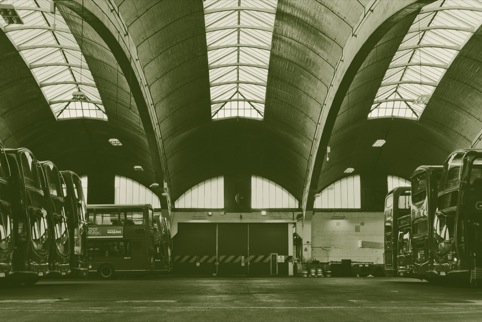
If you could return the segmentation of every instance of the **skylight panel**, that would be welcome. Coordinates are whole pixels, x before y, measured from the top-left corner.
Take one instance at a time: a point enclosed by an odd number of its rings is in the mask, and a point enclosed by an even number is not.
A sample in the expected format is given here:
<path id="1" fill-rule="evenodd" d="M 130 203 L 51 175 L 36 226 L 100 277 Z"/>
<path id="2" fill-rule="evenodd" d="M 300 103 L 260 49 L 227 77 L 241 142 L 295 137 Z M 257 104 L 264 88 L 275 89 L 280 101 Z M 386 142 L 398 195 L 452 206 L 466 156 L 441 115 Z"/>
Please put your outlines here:
<path id="1" fill-rule="evenodd" d="M 278 0 L 205 0 L 204 5 L 205 21 L 210 83 L 211 105 L 212 119 L 218 119 L 232 117 L 246 117 L 258 119 L 262 119 L 264 114 L 264 104 L 266 92 L 266 84 L 275 14 Z"/>
<path id="2" fill-rule="evenodd" d="M 0 26 L 18 50 L 26 63 L 30 68 L 32 73 L 50 106 L 53 113 L 57 119 L 79 118 L 92 118 L 107 120 L 107 116 L 98 91 L 85 59 L 75 38 L 70 31 L 64 19 L 54 6 L 52 0 L 0 0 L 0 4 L 13 5 L 24 24 L 8 24 L 0 18 Z"/>
<path id="3" fill-rule="evenodd" d="M 482 0 L 465 1 L 461 0 L 447 0 L 445 1 L 438 1 L 424 7 L 414 21 L 388 68 L 371 108 L 368 118 L 398 117 L 419 120 L 431 96 L 448 68 L 463 47 L 473 34 L 480 26 L 482 22 Z"/>

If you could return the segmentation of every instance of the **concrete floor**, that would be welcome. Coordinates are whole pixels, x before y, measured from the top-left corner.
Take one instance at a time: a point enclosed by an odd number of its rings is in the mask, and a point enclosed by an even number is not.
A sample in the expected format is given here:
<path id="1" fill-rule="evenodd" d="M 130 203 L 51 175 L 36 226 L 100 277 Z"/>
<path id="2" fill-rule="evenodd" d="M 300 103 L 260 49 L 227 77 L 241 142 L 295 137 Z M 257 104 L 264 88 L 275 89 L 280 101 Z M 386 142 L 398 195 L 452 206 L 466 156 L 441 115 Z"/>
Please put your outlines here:
<path id="1" fill-rule="evenodd" d="M 128 278 L 106 281 L 92 279 L 82 280 L 44 280 L 31 287 L 3 287 L 0 291 L 0 321 L 7 321 L 265 321 L 478 321 L 482 321 L 482 289 L 473 289 L 435 285 L 413 279 L 393 278 L 301 278 L 297 277 L 275 278 L 154 278 Z"/>

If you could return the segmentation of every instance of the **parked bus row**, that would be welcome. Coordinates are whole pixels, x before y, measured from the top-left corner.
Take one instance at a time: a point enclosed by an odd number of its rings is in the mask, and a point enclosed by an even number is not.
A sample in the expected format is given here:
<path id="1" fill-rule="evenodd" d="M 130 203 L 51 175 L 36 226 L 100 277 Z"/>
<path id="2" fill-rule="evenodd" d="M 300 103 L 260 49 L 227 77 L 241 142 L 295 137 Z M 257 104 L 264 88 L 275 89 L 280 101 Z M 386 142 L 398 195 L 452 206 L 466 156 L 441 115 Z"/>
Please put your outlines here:
<path id="1" fill-rule="evenodd" d="M 385 227 L 384 231 L 385 247 L 385 269 L 387 275 L 404 276 L 411 276 L 433 281 L 454 279 L 466 281 L 473 285 L 481 284 L 482 278 L 482 150 L 466 149 L 455 151 L 448 156 L 443 165 L 424 165 L 417 168 L 411 175 L 411 187 L 398 187 L 389 192 L 385 200 Z"/>
<path id="2" fill-rule="evenodd" d="M 97 272 L 103 279 L 111 279 L 115 273 L 140 272 L 165 272 L 171 270 L 171 239 L 169 225 L 165 217 L 155 214 L 150 204 L 144 205 L 87 205 L 87 221 L 88 225 L 87 242 L 90 272 Z"/>
<path id="3" fill-rule="evenodd" d="M 48 274 L 68 275 L 72 273 L 84 275 L 87 271 L 85 201 L 79 176 L 70 170 L 60 171 L 52 161 L 38 161 L 30 150 L 23 148 L 5 148 L 0 142 L 0 281 L 29 284 L 35 283 L 39 278 Z"/>

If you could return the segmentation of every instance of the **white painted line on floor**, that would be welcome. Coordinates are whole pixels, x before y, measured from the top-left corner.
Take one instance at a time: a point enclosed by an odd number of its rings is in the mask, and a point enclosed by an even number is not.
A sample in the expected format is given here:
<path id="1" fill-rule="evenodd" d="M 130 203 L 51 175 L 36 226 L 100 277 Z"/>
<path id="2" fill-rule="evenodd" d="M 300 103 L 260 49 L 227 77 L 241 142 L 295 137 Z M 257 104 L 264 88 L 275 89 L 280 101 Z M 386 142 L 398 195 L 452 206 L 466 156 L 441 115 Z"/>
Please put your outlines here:
<path id="1" fill-rule="evenodd" d="M 29 300 L 0 300 L 0 304 L 5 303 L 50 303 L 68 300 L 69 299 L 31 299 Z"/>
<path id="2" fill-rule="evenodd" d="M 119 301 L 115 301 L 118 303 L 174 303 L 179 302 L 176 300 L 123 300 Z"/>
<path id="3" fill-rule="evenodd" d="M 152 312 L 166 312 L 191 311 L 195 312 L 199 311 L 228 310 L 310 310 L 337 310 L 341 309 L 348 310 L 362 310 L 371 309 L 375 312 L 381 311 L 392 310 L 398 315 L 416 316 L 419 315 L 433 315 L 458 314 L 462 315 L 477 314 L 481 312 L 477 310 L 450 310 L 431 307 L 413 307 L 410 309 L 417 309 L 411 312 L 401 312 L 408 308 L 393 307 L 359 306 L 355 307 L 345 306 L 306 307 L 272 307 L 274 306 L 264 307 L 214 307 L 191 306 L 185 307 L 151 307 L 144 306 L 140 307 L 129 307 L 129 309 L 109 308 L 105 307 L 97 308 L 57 308 L 51 309 L 43 308 L 22 308 L 22 311 L 29 312 L 38 312 L 45 314 L 64 312 L 66 313 L 71 312 L 101 313 L 103 314 L 111 312 L 120 313 L 132 313 L 139 312 L 143 313 Z M 2 307 L 1 311 L 18 311 L 19 307 Z"/>

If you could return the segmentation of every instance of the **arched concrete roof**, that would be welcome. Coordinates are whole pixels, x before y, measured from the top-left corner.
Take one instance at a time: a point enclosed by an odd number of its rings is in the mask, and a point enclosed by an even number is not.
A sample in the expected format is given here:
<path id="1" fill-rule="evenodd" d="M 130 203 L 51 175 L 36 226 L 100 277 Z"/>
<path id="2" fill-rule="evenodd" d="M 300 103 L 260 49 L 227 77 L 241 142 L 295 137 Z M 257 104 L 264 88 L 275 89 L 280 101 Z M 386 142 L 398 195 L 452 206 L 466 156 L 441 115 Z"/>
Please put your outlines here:
<path id="1" fill-rule="evenodd" d="M 453 149 L 470 145 L 480 131 L 480 56 L 480 34 L 472 38 L 447 72 L 419 121 L 392 119 L 367 120 L 367 114 L 390 60 L 415 14 L 427 1 L 380 1 L 279 0 L 274 27 L 263 120 L 241 119 L 211 120 L 208 60 L 202 1 L 127 1 L 57 0 L 56 3 L 76 37 L 83 40 L 83 50 L 109 117 L 109 122 L 86 120 L 56 121 L 29 70 L 4 34 L 0 32 L 0 91 L 2 106 L 0 138 L 10 147 L 27 146 L 41 159 L 51 159 L 61 168 L 69 168 L 82 174 L 94 174 L 98 171 L 111 171 L 147 184 L 166 180 L 172 200 L 176 199 L 192 186 L 213 176 L 236 173 L 261 176 L 280 184 L 308 207 L 315 193 L 343 176 L 343 169 L 352 164 L 360 173 L 373 171 L 407 177 L 416 165 L 440 162 Z M 370 144 L 382 135 L 387 139 L 387 145 L 377 151 Z M 117 136 L 124 144 L 121 150 L 108 145 L 107 138 Z M 143 174 L 133 173 L 133 167 L 138 163 L 146 169 Z M 324 162 L 327 144 L 332 150 L 329 162 Z"/>
<path id="2" fill-rule="evenodd" d="M 329 161 L 325 161 L 319 176 L 317 189 L 320 191 L 331 183 L 347 175 L 342 172 L 349 167 L 355 168 L 358 174 L 371 174 L 375 172 L 386 175 L 392 174 L 408 179 L 416 167 L 422 164 L 441 164 L 451 151 L 463 147 L 470 147 L 481 131 L 482 121 L 480 114 L 481 93 L 480 56 L 482 30 L 479 28 L 462 49 L 447 71 L 433 94 L 419 121 L 395 118 L 367 119 L 373 100 L 388 66 L 414 16 L 407 17 L 383 37 L 367 58 L 356 75 L 344 100 L 336 120 L 329 142 L 331 150 Z M 387 140 L 383 148 L 375 148 L 371 146 L 377 139 Z"/>

